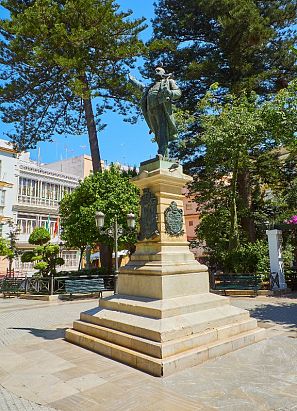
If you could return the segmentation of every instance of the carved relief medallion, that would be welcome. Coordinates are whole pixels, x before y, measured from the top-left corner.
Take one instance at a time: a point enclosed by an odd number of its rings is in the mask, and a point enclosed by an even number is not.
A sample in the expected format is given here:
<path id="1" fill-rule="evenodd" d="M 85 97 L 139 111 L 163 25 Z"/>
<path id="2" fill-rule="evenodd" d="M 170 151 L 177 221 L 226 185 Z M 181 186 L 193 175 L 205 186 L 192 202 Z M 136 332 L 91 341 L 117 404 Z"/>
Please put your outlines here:
<path id="1" fill-rule="evenodd" d="M 172 201 L 169 207 L 166 209 L 164 213 L 165 217 L 165 229 L 166 233 L 172 236 L 179 236 L 184 234 L 183 225 L 183 210 L 178 208 L 176 202 Z"/>
<path id="2" fill-rule="evenodd" d="M 141 240 L 148 239 L 154 237 L 159 234 L 157 223 L 157 205 L 158 201 L 156 196 L 147 188 L 143 189 L 143 194 L 140 201 L 141 206 L 140 229 L 139 239 Z"/>

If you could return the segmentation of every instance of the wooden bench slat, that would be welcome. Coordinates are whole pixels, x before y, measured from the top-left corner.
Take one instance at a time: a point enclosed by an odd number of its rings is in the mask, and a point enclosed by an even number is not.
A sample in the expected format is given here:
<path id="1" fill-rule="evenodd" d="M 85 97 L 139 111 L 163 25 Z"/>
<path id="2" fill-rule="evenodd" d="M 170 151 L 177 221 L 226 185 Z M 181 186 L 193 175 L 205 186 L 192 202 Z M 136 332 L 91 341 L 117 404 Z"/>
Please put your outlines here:
<path id="1" fill-rule="evenodd" d="M 5 278 L 7 279 L 3 279 L 0 284 L 0 291 L 6 298 L 6 295 L 11 295 L 15 294 L 18 295 L 21 291 L 21 285 L 23 281 L 24 280 L 20 280 L 11 278 Z"/>
<path id="2" fill-rule="evenodd" d="M 213 289 L 218 290 L 222 290 L 226 292 L 226 290 L 252 290 L 256 292 L 261 288 L 261 276 L 256 274 L 215 274 L 213 277 Z"/>
<path id="3" fill-rule="evenodd" d="M 102 295 L 102 291 L 106 290 L 106 288 L 104 284 L 104 279 L 102 278 L 98 278 L 96 279 L 69 279 L 65 280 L 65 291 L 71 295 L 76 293 L 83 294 L 98 292 Z"/>

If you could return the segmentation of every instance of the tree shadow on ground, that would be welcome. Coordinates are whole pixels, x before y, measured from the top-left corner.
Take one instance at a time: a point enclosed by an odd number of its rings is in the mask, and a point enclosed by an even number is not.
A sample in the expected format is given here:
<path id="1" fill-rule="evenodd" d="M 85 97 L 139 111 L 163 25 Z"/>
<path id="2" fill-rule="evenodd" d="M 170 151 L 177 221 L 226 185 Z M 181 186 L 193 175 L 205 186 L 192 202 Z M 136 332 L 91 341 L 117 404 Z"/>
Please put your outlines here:
<path id="1" fill-rule="evenodd" d="M 283 302 L 283 303 L 274 304 L 260 305 L 255 308 L 250 310 L 251 316 L 262 322 L 271 323 L 275 323 L 280 325 L 284 325 L 286 328 L 293 329 L 297 329 L 297 304 L 292 304 Z"/>
<path id="2" fill-rule="evenodd" d="M 8 329 L 16 330 L 20 330 L 29 331 L 30 334 L 36 336 L 34 337 L 42 338 L 46 340 L 54 340 L 64 338 L 65 334 L 65 330 L 68 328 L 59 328 L 51 330 L 45 329 L 30 328 L 16 327 L 11 327 Z"/>

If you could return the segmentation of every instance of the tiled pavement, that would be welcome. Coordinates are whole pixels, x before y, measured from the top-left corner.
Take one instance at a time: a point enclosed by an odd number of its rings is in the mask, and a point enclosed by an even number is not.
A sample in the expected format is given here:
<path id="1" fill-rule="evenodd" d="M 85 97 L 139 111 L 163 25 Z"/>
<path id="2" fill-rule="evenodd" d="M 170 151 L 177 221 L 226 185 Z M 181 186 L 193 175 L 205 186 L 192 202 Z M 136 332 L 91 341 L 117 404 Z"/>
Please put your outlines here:
<path id="1" fill-rule="evenodd" d="M 53 408 L 45 407 L 19 397 L 0 386 L 0 410 L 3 411 L 54 411 L 54 409 Z"/>
<path id="2" fill-rule="evenodd" d="M 251 310 L 252 314 L 261 320 L 261 326 L 267 327 L 268 339 L 201 365 L 162 379 L 149 376 L 134 369 L 68 343 L 63 340 L 63 330 L 79 317 L 79 313 L 97 305 L 95 300 L 53 303 L 12 299 L 0 299 L 0 411 L 39 410 L 103 411 L 107 410 L 128 411 L 145 410 L 158 411 L 225 410 L 223 411 L 297 410 L 297 299 L 265 297 L 255 298 L 232 298 L 232 304 Z"/>

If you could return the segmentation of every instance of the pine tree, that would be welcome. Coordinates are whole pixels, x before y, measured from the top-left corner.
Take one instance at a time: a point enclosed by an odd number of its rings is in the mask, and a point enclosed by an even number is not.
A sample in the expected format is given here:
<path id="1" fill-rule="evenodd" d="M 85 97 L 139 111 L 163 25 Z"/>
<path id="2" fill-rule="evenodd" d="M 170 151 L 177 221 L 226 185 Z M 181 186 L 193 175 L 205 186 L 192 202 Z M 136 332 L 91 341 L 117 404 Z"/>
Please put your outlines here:
<path id="1" fill-rule="evenodd" d="M 150 45 L 151 51 L 151 61 L 156 63 L 161 61 L 168 71 L 172 71 L 181 82 L 184 106 L 190 109 L 195 107 L 197 99 L 201 98 L 213 83 L 219 83 L 221 88 L 233 93 L 237 94 L 244 89 L 248 91 L 253 90 L 261 95 L 273 92 L 285 87 L 296 75 L 297 71 L 296 62 L 296 56 L 293 52 L 292 47 L 296 43 L 297 35 L 297 5 L 295 0 L 186 0 L 160 0 L 156 7 L 156 17 L 153 22 L 154 34 Z"/>
<path id="2" fill-rule="evenodd" d="M 289 82 L 297 76 L 296 55 L 293 47 L 297 39 L 297 5 L 295 0 L 269 0 L 265 1 L 253 0 L 186 0 L 182 2 L 175 0 L 160 0 L 156 8 L 156 18 L 153 23 L 154 33 L 150 46 L 150 63 L 163 63 L 167 71 L 172 71 L 180 81 L 179 85 L 184 92 L 180 104 L 191 113 L 195 113 L 196 120 L 181 136 L 181 141 L 174 153 L 185 163 L 192 174 L 199 174 L 200 180 L 206 178 L 202 171 L 207 165 L 207 150 L 201 137 L 204 132 L 197 103 L 214 83 L 219 83 L 219 95 L 222 99 L 228 92 L 235 96 L 240 96 L 244 91 L 248 95 L 254 91 L 263 98 L 287 87 Z M 250 171 L 242 167 L 237 174 L 237 182 L 234 181 L 233 192 L 237 186 L 240 205 L 247 213 L 241 215 L 241 223 L 245 230 L 247 238 L 251 241 L 255 241 L 255 231 L 252 210 L 252 177 Z"/>
<path id="3" fill-rule="evenodd" d="M 0 45 L 0 106 L 3 122 L 14 124 L 14 130 L 8 134 L 15 146 L 20 150 L 34 148 L 38 141 L 50 140 L 54 134 L 83 134 L 87 128 L 88 133 L 94 172 L 101 171 L 101 164 L 97 133 L 103 126 L 100 121 L 100 115 L 107 109 L 113 108 L 123 114 L 127 114 L 127 102 L 131 97 L 126 77 L 129 68 L 133 67 L 135 57 L 143 53 L 144 47 L 137 34 L 144 29 L 143 19 L 130 19 L 132 11 L 121 12 L 114 0 L 2 0 L 0 4 L 10 12 L 10 18 L 0 21 L 1 40 Z M 92 101 L 95 97 L 99 101 L 95 115 Z"/>

